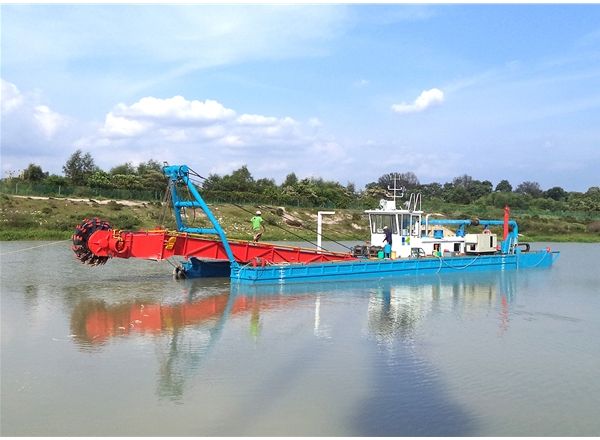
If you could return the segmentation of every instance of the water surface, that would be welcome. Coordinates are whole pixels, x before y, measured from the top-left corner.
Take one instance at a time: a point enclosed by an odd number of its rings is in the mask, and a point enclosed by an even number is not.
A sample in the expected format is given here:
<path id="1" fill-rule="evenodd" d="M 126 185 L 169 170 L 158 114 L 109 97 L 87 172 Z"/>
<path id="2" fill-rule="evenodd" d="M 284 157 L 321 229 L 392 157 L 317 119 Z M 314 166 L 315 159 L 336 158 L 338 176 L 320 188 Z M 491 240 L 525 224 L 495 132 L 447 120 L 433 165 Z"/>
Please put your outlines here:
<path id="1" fill-rule="evenodd" d="M 259 287 L 231 285 L 228 278 L 176 282 L 171 278 L 171 263 L 115 259 L 98 268 L 83 266 L 74 258 L 67 242 L 1 242 L 0 247 L 1 291 L 1 436 L 419 436 L 600 436 L 600 287 L 599 244 L 537 244 L 535 248 L 550 246 L 563 252 L 553 268 L 512 272 L 406 277 L 369 282 L 327 283 Z"/>

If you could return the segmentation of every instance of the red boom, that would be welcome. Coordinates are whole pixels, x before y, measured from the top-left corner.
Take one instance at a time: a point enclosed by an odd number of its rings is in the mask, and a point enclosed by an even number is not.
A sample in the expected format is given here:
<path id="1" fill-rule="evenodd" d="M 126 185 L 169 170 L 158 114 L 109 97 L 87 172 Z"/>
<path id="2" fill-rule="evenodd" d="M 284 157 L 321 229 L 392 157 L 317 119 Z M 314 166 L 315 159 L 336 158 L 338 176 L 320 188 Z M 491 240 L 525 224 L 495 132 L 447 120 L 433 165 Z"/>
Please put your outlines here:
<path id="1" fill-rule="evenodd" d="M 96 230 L 89 238 L 88 242 L 89 250 L 98 257 L 136 258 L 160 260 L 175 256 L 194 257 L 201 259 L 206 259 L 228 261 L 223 244 L 218 238 L 212 239 L 193 234 L 188 234 L 158 230 L 134 232 L 111 230 Z M 232 240 L 227 240 L 237 263 L 245 263 L 258 259 L 274 263 L 290 262 L 299 263 L 335 261 L 344 260 L 356 260 L 357 258 L 347 253 L 324 251 L 288 246 Z"/>

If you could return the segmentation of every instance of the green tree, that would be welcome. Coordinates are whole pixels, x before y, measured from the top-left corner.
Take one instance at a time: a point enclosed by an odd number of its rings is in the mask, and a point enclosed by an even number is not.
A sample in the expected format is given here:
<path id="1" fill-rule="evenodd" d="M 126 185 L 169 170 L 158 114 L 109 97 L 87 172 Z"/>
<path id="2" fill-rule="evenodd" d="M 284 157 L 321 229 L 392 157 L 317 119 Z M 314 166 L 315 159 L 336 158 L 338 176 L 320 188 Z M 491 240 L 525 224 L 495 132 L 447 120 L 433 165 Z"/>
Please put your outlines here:
<path id="1" fill-rule="evenodd" d="M 118 165 L 110 169 L 110 173 L 112 176 L 119 175 L 133 175 L 137 174 L 136 171 L 135 167 L 133 167 L 132 163 L 127 163 L 119 165 Z"/>
<path id="2" fill-rule="evenodd" d="M 203 190 L 210 191 L 215 191 L 224 190 L 222 183 L 223 178 L 219 175 L 210 173 L 208 176 L 205 180 L 202 185 Z"/>
<path id="3" fill-rule="evenodd" d="M 443 186 L 441 192 L 442 197 L 445 202 L 449 203 L 453 202 L 453 196 L 455 189 L 454 185 L 450 182 L 446 182 Z"/>
<path id="4" fill-rule="evenodd" d="M 145 174 L 150 171 L 154 171 L 162 174 L 162 165 L 158 162 L 152 159 L 151 159 L 146 162 L 147 163 L 142 162 L 138 165 L 137 170 L 137 174 L 141 176 Z"/>
<path id="5" fill-rule="evenodd" d="M 119 189 L 136 190 L 144 189 L 140 177 L 136 175 L 130 174 L 116 174 L 111 176 L 111 180 L 115 187 Z"/>
<path id="6" fill-rule="evenodd" d="M 30 163 L 28 167 L 24 172 L 24 179 L 31 182 L 35 183 L 39 182 L 46 177 L 40 166 Z"/>
<path id="7" fill-rule="evenodd" d="M 286 176 L 285 180 L 280 187 L 285 188 L 292 186 L 298 183 L 298 179 L 295 173 L 293 172 Z"/>
<path id="8" fill-rule="evenodd" d="M 455 188 L 460 187 L 462 187 L 468 190 L 472 184 L 473 180 L 473 178 L 466 174 L 462 175 L 454 178 L 452 183 Z"/>
<path id="9" fill-rule="evenodd" d="M 346 186 L 346 189 L 353 197 L 356 193 L 356 186 L 354 182 L 348 182 Z"/>
<path id="10" fill-rule="evenodd" d="M 495 189 L 496 192 L 512 192 L 512 185 L 507 181 L 509 180 L 501 180 L 497 185 Z"/>
<path id="11" fill-rule="evenodd" d="M 527 194 L 535 198 L 542 197 L 543 193 L 538 182 L 525 181 L 517 186 L 515 192 L 522 194 Z"/>
<path id="12" fill-rule="evenodd" d="M 102 188 L 106 189 L 113 188 L 114 186 L 111 180 L 111 175 L 104 171 L 100 170 L 91 175 L 87 180 L 87 185 L 93 188 Z"/>
<path id="13" fill-rule="evenodd" d="M 490 181 L 486 180 L 482 182 L 478 180 L 473 180 L 470 185 L 467 189 L 473 201 L 485 196 L 492 192 L 493 185 Z"/>
<path id="14" fill-rule="evenodd" d="M 471 196 L 467 190 L 464 186 L 459 186 L 454 189 L 454 190 L 450 196 L 450 202 L 458 204 L 469 204 L 471 200 Z"/>
<path id="15" fill-rule="evenodd" d="M 65 177 L 54 174 L 51 175 L 44 179 L 44 183 L 48 185 L 61 186 L 66 186 L 68 183 L 68 179 Z"/>
<path id="16" fill-rule="evenodd" d="M 478 200 L 477 203 L 481 205 L 492 206 L 499 208 L 503 208 L 506 206 L 516 209 L 529 209 L 531 203 L 534 199 L 529 195 L 524 195 L 514 192 L 493 192 Z"/>
<path id="17" fill-rule="evenodd" d="M 319 197 L 316 191 L 316 186 L 312 180 L 313 179 L 307 178 L 300 180 L 297 184 L 293 186 L 295 193 L 309 201 L 314 204 L 319 204 Z"/>
<path id="18" fill-rule="evenodd" d="M 72 154 L 62 169 L 66 177 L 73 185 L 80 186 L 84 186 L 86 183 L 88 178 L 97 171 L 100 169 L 95 164 L 93 159 L 89 152 L 84 155 L 79 148 L 75 153 Z"/>
<path id="19" fill-rule="evenodd" d="M 146 190 L 163 192 L 166 191 L 168 181 L 166 177 L 162 171 L 157 171 L 154 169 L 146 169 L 144 173 L 139 176 L 141 180 L 142 187 Z"/>
<path id="20" fill-rule="evenodd" d="M 377 185 L 384 189 L 393 188 L 395 181 L 396 188 L 404 187 L 407 189 L 414 189 L 418 187 L 420 183 L 417 177 L 414 173 L 410 171 L 406 173 L 390 173 L 382 175 L 377 181 Z"/>
<path id="21" fill-rule="evenodd" d="M 592 200 L 596 202 L 600 202 L 600 188 L 596 186 L 594 187 L 590 187 L 586 193 L 584 194 Z"/>
<path id="22" fill-rule="evenodd" d="M 255 186 L 255 182 L 253 178 L 246 165 L 244 165 L 236 170 L 232 172 L 231 176 L 225 176 L 224 179 L 227 183 L 225 185 L 230 187 L 227 189 L 234 191 L 249 192 L 253 192 Z"/>
<path id="23" fill-rule="evenodd" d="M 433 182 L 433 183 L 422 185 L 419 188 L 423 196 L 429 198 L 443 198 L 443 188 L 441 184 L 437 182 Z"/>
<path id="24" fill-rule="evenodd" d="M 277 193 L 277 186 L 274 179 L 262 178 L 255 182 L 255 189 L 258 193 L 262 193 L 263 194 L 267 192 L 272 195 Z"/>
<path id="25" fill-rule="evenodd" d="M 544 197 L 552 199 L 556 201 L 565 200 L 567 196 L 566 192 L 563 188 L 556 186 L 544 192 Z"/>

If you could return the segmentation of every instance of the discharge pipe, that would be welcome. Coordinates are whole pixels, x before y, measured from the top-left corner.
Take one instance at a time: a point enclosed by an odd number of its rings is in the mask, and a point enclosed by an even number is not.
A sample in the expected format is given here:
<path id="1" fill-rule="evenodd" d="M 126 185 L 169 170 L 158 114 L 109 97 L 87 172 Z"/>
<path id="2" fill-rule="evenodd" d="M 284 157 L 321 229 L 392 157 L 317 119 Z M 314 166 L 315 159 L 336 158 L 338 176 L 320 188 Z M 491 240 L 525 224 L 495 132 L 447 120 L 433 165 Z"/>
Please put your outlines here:
<path id="1" fill-rule="evenodd" d="M 429 219 L 428 216 L 420 222 L 426 225 L 426 230 L 431 225 L 453 225 L 474 226 L 483 225 L 487 228 L 492 225 L 497 226 L 504 226 L 504 240 L 502 243 L 502 253 L 509 253 L 511 246 L 511 241 L 515 249 L 518 242 L 518 224 L 513 220 L 508 219 L 510 211 L 508 207 L 505 207 L 505 214 L 503 220 L 494 220 L 462 219 L 464 220 L 456 219 Z M 514 229 L 509 234 L 509 225 Z"/>

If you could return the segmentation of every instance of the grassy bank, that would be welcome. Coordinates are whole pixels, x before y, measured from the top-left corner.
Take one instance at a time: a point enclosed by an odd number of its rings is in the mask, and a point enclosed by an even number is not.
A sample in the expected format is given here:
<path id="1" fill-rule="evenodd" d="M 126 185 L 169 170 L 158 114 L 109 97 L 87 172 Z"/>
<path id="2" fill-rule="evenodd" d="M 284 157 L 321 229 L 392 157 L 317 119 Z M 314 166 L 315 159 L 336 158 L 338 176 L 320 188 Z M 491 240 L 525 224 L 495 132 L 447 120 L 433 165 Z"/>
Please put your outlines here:
<path id="1" fill-rule="evenodd" d="M 159 226 L 169 229 L 177 229 L 171 207 L 158 202 L 139 202 L 84 199 L 19 197 L 0 194 L 0 240 L 61 240 L 70 238 L 76 227 L 83 219 L 96 217 L 109 221 L 113 228 L 125 230 L 149 230 Z M 261 241 L 316 241 L 317 219 L 318 208 L 289 208 L 269 206 L 238 206 L 230 204 L 213 204 L 210 208 L 230 239 L 252 239 L 251 225 L 247 221 L 258 208 L 262 211 L 267 230 Z M 519 225 L 519 231 L 523 236 L 521 241 L 571 242 L 600 242 L 600 221 L 590 219 L 584 214 L 576 216 L 565 216 L 554 218 L 533 213 L 519 213 L 515 218 Z M 369 239 L 368 219 L 362 211 L 335 209 L 336 214 L 323 216 L 323 240 L 350 240 L 364 241 Z M 473 208 L 467 207 L 461 212 L 460 207 L 452 206 L 452 212 L 436 209 L 447 218 L 502 218 L 502 212 L 471 212 Z M 203 212 L 188 210 L 188 225 L 194 227 L 212 227 Z M 480 232 L 481 227 L 466 228 L 471 232 Z M 300 223 L 302 227 L 292 227 L 285 223 Z M 501 227 L 493 231 L 502 235 Z"/>
<path id="2" fill-rule="evenodd" d="M 158 227 L 176 230 L 176 224 L 171 207 L 158 202 L 104 201 L 91 199 L 41 198 L 0 195 L 0 240 L 58 240 L 70 238 L 76 227 L 83 219 L 96 217 L 108 221 L 114 229 L 129 230 L 149 230 Z M 230 239 L 251 239 L 253 235 L 249 221 L 257 209 L 261 209 L 265 222 L 266 232 L 263 236 L 263 241 L 300 241 L 307 240 L 312 242 L 316 241 L 317 217 L 318 209 L 295 208 L 290 210 L 281 207 L 259 206 L 238 206 L 231 204 L 208 205 Z M 323 216 L 323 239 L 340 240 L 368 240 L 368 221 L 361 211 L 336 210 L 336 215 Z M 190 227 L 212 227 L 206 215 L 200 210 L 187 210 L 187 222 Z M 291 227 L 286 224 L 286 219 L 292 223 L 300 222 L 303 227 Z"/>

